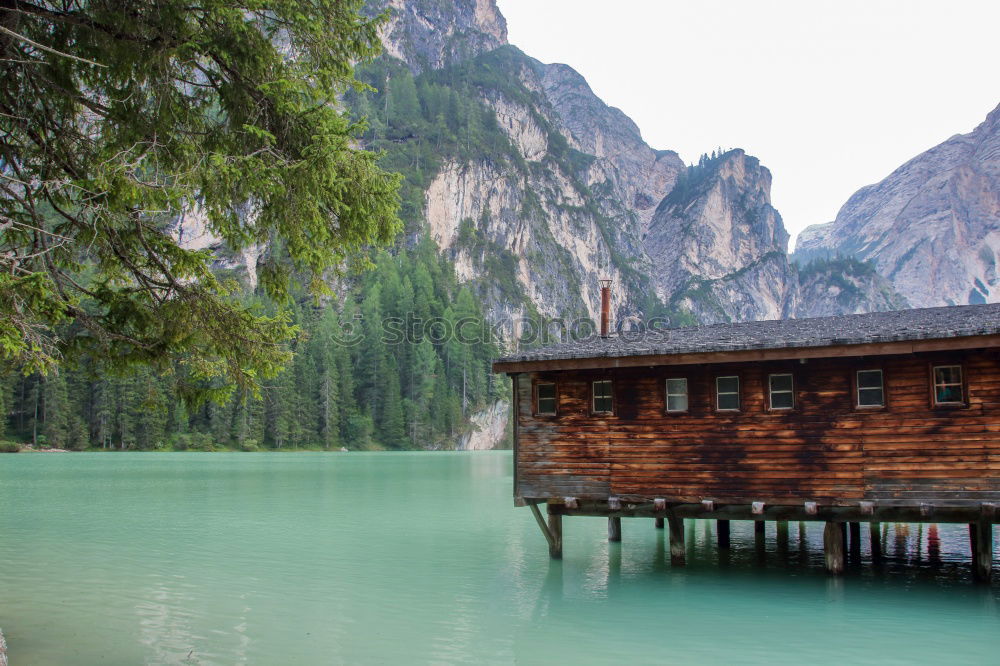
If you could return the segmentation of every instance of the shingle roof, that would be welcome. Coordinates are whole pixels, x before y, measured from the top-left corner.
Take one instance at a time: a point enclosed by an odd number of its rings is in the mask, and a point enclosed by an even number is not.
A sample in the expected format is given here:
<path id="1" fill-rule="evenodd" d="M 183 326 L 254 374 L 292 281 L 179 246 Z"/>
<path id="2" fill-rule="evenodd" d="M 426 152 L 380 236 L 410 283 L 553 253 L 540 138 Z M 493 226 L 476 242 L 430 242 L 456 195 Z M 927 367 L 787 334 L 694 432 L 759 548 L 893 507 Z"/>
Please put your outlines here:
<path id="1" fill-rule="evenodd" d="M 929 308 L 814 318 L 758 321 L 730 324 L 720 324 L 617 335 L 606 338 L 591 336 L 581 340 L 522 351 L 497 359 L 496 363 L 509 363 L 573 359 L 591 359 L 768 349 L 816 347 L 902 341 L 940 339 L 969 336 L 1000 334 L 1000 303 L 994 304 Z"/>

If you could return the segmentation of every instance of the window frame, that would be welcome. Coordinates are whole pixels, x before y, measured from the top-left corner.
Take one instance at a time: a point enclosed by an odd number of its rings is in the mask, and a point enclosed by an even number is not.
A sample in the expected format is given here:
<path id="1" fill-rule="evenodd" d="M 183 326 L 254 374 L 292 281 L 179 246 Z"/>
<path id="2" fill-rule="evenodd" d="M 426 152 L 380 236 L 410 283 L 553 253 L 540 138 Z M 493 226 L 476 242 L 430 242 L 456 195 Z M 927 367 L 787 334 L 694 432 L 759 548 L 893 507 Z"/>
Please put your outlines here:
<path id="1" fill-rule="evenodd" d="M 611 378 L 590 379 L 590 415 L 614 415 L 616 406 L 615 401 L 615 393 L 614 380 Z M 610 386 L 611 409 L 607 411 L 601 410 L 596 410 L 595 399 L 596 401 L 595 384 L 599 382 L 607 382 Z"/>
<path id="2" fill-rule="evenodd" d="M 968 407 L 968 402 L 967 389 L 968 385 L 966 371 L 963 362 L 933 362 L 929 364 L 929 374 L 930 404 L 933 409 L 959 409 Z M 959 386 L 961 395 L 961 400 L 956 402 L 937 402 L 937 386 L 935 372 L 938 368 L 944 368 L 946 367 L 955 367 L 959 368 L 960 378 Z M 946 387 L 954 384 L 945 384 Z"/>
<path id="3" fill-rule="evenodd" d="M 715 375 L 714 400 L 714 411 L 724 413 L 738 413 L 742 411 L 743 407 L 742 391 L 743 387 L 742 376 L 738 373 L 734 374 L 719 374 Z M 737 389 L 735 393 L 737 397 L 737 408 L 720 408 L 719 403 L 720 394 L 719 387 L 719 379 L 735 378 L 737 381 Z M 732 395 L 733 393 L 727 392 L 726 395 Z"/>
<path id="4" fill-rule="evenodd" d="M 551 380 L 535 380 L 533 384 L 533 415 L 537 417 L 551 417 L 558 416 L 559 412 L 559 395 L 558 382 Z M 552 385 L 554 388 L 554 403 L 552 412 L 542 412 L 539 408 L 539 400 L 538 387 L 542 385 Z"/>
<path id="5" fill-rule="evenodd" d="M 888 409 L 888 394 L 886 378 L 886 374 L 883 367 L 879 366 L 877 367 L 859 367 L 855 368 L 852 374 L 852 386 L 853 392 L 852 401 L 854 410 L 867 411 L 876 411 Z M 860 392 L 862 389 L 859 378 L 860 373 L 876 371 L 880 373 L 881 381 L 882 403 L 879 405 L 860 405 Z"/>
<path id="6" fill-rule="evenodd" d="M 765 378 L 767 412 L 776 412 L 783 413 L 795 410 L 798 402 L 796 398 L 796 382 L 795 373 L 791 371 L 780 371 L 776 372 L 768 372 Z M 792 401 L 791 406 L 785 407 L 775 407 L 773 404 L 773 391 L 771 385 L 771 378 L 778 376 L 788 376 L 791 381 L 791 389 L 778 391 L 778 393 L 790 393 Z"/>
<path id="7" fill-rule="evenodd" d="M 690 413 L 691 403 L 691 382 L 688 376 L 665 376 L 663 379 L 664 399 L 663 408 L 665 414 L 672 415 L 681 415 Z M 669 382 L 672 380 L 683 380 L 685 383 L 685 391 L 684 395 L 686 399 L 686 408 L 682 410 L 671 410 L 669 407 L 669 398 L 672 394 L 669 393 Z"/>

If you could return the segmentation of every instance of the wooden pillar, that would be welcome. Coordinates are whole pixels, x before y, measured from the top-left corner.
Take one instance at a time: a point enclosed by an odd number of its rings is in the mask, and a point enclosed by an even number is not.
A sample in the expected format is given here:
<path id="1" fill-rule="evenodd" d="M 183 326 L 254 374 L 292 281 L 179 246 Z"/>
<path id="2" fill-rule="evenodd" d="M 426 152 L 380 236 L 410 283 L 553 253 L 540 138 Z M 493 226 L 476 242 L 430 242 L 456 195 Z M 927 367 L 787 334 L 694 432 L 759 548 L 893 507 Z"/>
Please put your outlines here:
<path id="1" fill-rule="evenodd" d="M 973 572 L 976 579 L 982 581 L 990 581 L 992 569 L 992 557 L 993 543 L 992 524 L 985 520 L 970 524 L 970 537 L 974 532 L 972 552 L 973 556 Z"/>
<path id="2" fill-rule="evenodd" d="M 654 525 L 656 529 L 664 529 L 664 518 L 662 517 L 656 517 L 654 520 Z"/>
<path id="3" fill-rule="evenodd" d="M 860 562 L 861 546 L 861 539 L 860 537 L 861 531 L 859 522 L 849 522 L 850 538 L 850 558 L 852 562 Z"/>
<path id="4" fill-rule="evenodd" d="M 722 549 L 726 549 L 730 548 L 730 520 L 717 520 L 717 535 L 718 547 Z"/>
<path id="5" fill-rule="evenodd" d="M 776 542 L 778 550 L 782 552 L 787 552 L 789 545 L 789 530 L 788 521 L 776 521 Z"/>
<path id="6" fill-rule="evenodd" d="M 551 539 L 549 543 L 549 549 L 550 557 L 557 559 L 562 559 L 562 543 L 563 539 L 562 532 L 562 515 L 549 512 L 548 517 L 548 528 Z"/>
<path id="7" fill-rule="evenodd" d="M 608 517 L 608 540 L 612 542 L 621 542 L 621 518 L 616 516 Z"/>
<path id="8" fill-rule="evenodd" d="M 667 517 L 670 542 L 670 546 L 671 564 L 675 566 L 685 565 L 686 555 L 684 527 L 684 519 L 671 515 Z"/>
<path id="9" fill-rule="evenodd" d="M 828 572 L 835 575 L 843 574 L 845 566 L 845 556 L 844 541 L 846 538 L 846 531 L 843 523 L 827 522 L 824 529 L 824 547 L 825 565 Z"/>
<path id="10" fill-rule="evenodd" d="M 882 561 L 881 525 L 877 522 L 869 522 L 869 528 L 871 549 L 872 561 L 877 563 Z"/>
<path id="11" fill-rule="evenodd" d="M 766 525 L 764 520 L 756 520 L 754 522 L 755 540 L 763 541 L 765 534 L 765 525 Z"/>

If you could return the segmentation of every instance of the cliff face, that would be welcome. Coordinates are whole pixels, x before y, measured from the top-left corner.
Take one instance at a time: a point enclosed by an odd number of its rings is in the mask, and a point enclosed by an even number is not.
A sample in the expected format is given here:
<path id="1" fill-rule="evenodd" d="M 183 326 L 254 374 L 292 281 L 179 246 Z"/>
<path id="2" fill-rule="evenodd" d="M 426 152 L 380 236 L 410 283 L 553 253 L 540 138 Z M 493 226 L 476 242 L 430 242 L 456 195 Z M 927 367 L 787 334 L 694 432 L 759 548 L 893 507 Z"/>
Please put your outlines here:
<path id="1" fill-rule="evenodd" d="M 508 43 L 506 22 L 493 0 L 372 0 L 368 5 L 372 14 L 389 9 L 390 19 L 382 31 L 383 46 L 387 54 L 406 63 L 414 73 L 429 69 L 438 69 L 462 60 L 466 60 Z"/>
<path id="2" fill-rule="evenodd" d="M 992 302 L 1000 302 L 1000 283 L 996 267 L 1000 244 L 1000 107 L 996 108 L 972 133 L 953 137 L 904 164 L 879 183 L 860 189 L 842 208 L 833 222 L 808 228 L 800 235 L 796 255 L 805 258 L 839 255 L 871 261 L 882 276 L 915 307 Z"/>
<path id="3" fill-rule="evenodd" d="M 465 0 L 453 4 L 419 0 L 393 0 L 393 18 L 385 34 L 387 56 L 400 59 L 415 77 L 417 87 L 441 84 L 464 99 L 475 98 L 488 118 L 484 122 L 502 137 L 480 133 L 479 143 L 493 147 L 477 151 L 467 138 L 463 149 L 445 153 L 422 189 L 420 223 L 454 264 L 459 280 L 473 284 L 489 315 L 510 341 L 527 332 L 522 319 L 597 317 L 597 278 L 611 277 L 616 319 L 667 314 L 677 322 L 695 320 L 707 322 L 802 316 L 836 307 L 846 297 L 817 301 L 801 297 L 798 270 L 787 258 L 788 234 L 770 200 L 771 173 L 754 158 L 736 149 L 688 169 L 674 152 L 652 150 L 629 117 L 598 99 L 580 73 L 565 65 L 540 63 L 507 44 L 503 19 L 491 0 Z M 882 298 L 882 285 L 874 285 L 875 276 L 855 271 L 844 278 L 862 285 L 851 291 L 850 311 L 887 309 L 893 298 Z M 810 275 L 810 293 L 839 290 L 831 269 Z M 418 139 L 402 131 L 387 150 Z"/>
<path id="4" fill-rule="evenodd" d="M 460 279 L 476 282 L 494 320 L 503 321 L 509 334 L 518 333 L 516 322 L 508 325 L 511 314 L 569 318 L 596 315 L 598 277 L 610 276 L 614 280 L 615 300 L 620 316 L 638 313 L 649 289 L 650 262 L 643 249 L 642 236 L 656 206 L 685 167 L 674 152 L 656 152 L 643 142 L 637 128 L 621 112 L 600 102 L 577 72 L 563 65 L 543 65 L 509 45 L 473 60 L 467 67 L 478 73 L 476 92 L 514 153 L 505 164 L 493 159 L 447 159 L 425 191 L 424 219 L 437 245 L 453 259 Z"/>
<path id="5" fill-rule="evenodd" d="M 688 169 L 657 209 L 644 240 L 644 245 L 655 267 L 654 280 L 657 294 L 662 301 L 676 304 L 692 312 L 702 321 L 717 321 L 779 318 L 786 315 L 787 301 L 794 289 L 792 271 L 786 259 L 788 237 L 779 215 L 770 202 L 771 173 L 741 150 L 732 150 Z"/>

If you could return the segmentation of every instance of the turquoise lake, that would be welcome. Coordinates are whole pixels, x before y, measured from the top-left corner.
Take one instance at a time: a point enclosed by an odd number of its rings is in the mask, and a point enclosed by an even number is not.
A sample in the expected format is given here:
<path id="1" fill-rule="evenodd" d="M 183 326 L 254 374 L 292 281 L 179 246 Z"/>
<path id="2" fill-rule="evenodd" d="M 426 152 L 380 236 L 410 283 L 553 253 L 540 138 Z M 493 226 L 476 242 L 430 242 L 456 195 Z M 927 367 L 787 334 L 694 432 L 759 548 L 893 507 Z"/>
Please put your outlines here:
<path id="1" fill-rule="evenodd" d="M 11 666 L 117 664 L 932 664 L 1000 664 L 1000 576 L 989 586 L 972 584 L 965 526 L 886 526 L 886 565 L 873 568 L 866 556 L 841 579 L 830 579 L 822 570 L 822 526 L 791 524 L 789 544 L 779 543 L 770 522 L 764 563 L 754 549 L 752 524 L 733 522 L 731 552 L 720 556 L 708 521 L 687 521 L 688 566 L 672 568 L 664 554 L 664 533 L 649 519 L 623 519 L 623 543 L 606 542 L 606 521 L 598 518 L 566 518 L 563 561 L 549 561 L 545 541 L 527 508 L 512 507 L 510 452 L 474 453 L 128 453 L 0 455 L 0 625 L 8 641 Z"/>

